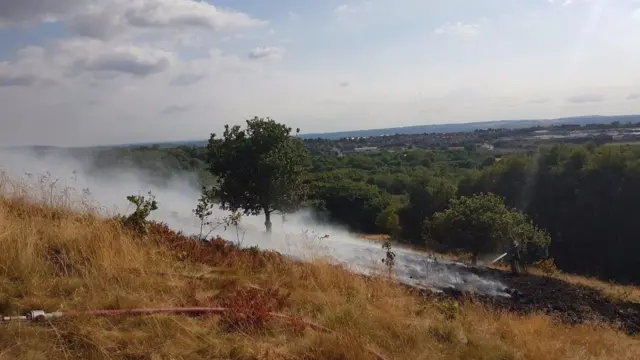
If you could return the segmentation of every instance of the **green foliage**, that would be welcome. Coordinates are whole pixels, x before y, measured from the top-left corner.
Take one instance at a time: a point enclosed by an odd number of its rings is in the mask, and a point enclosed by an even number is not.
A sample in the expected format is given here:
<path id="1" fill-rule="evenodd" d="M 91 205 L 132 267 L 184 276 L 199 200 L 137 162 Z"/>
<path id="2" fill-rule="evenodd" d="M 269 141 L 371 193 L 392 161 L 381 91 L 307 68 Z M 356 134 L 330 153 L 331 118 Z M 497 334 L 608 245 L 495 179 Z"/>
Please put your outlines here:
<path id="1" fill-rule="evenodd" d="M 313 186 L 313 196 L 316 201 L 313 205 L 317 211 L 325 215 L 327 220 L 347 224 L 354 230 L 368 233 L 372 233 L 376 232 L 376 220 L 381 211 L 389 205 L 390 196 L 375 186 L 360 182 L 345 180 L 340 182 L 334 181 L 323 183 L 318 183 Z"/>
<path id="2" fill-rule="evenodd" d="M 534 158 L 522 155 L 515 155 L 485 168 L 480 172 L 471 172 L 466 174 L 465 178 L 460 181 L 459 190 L 459 195 L 471 195 L 486 192 L 497 194 L 504 198 L 506 204 L 511 207 L 524 208 L 531 199 L 533 182 L 533 176 L 536 168 Z"/>
<path id="3" fill-rule="evenodd" d="M 204 229 L 212 224 L 212 222 L 209 218 L 213 213 L 213 208 L 215 207 L 214 196 L 214 192 L 206 187 L 203 187 L 202 192 L 197 204 L 196 208 L 192 211 L 200 221 L 200 232 L 197 238 L 201 241 L 206 240 L 206 239 L 210 233 L 204 234 Z"/>
<path id="4" fill-rule="evenodd" d="M 384 263 L 388 270 L 388 275 L 391 279 L 393 267 L 395 266 L 395 260 L 396 254 L 392 250 L 391 242 L 389 241 L 385 241 L 382 246 L 382 247 L 385 251 L 385 258 L 382 259 L 383 265 Z"/>
<path id="5" fill-rule="evenodd" d="M 302 203 L 306 195 L 306 191 L 303 181 L 303 176 L 308 159 L 308 152 L 300 140 L 291 135 L 292 129 L 273 120 L 254 117 L 256 118 L 246 121 L 247 125 L 244 130 L 239 126 L 226 125 L 222 138 L 218 139 L 215 134 L 211 135 L 208 145 L 209 172 L 219 180 L 215 189 L 215 197 L 222 209 L 234 211 L 241 211 L 246 215 L 257 215 L 264 212 L 266 229 L 270 231 L 271 226 L 270 215 L 276 211 L 284 213 L 293 211 Z"/>
<path id="6" fill-rule="evenodd" d="M 240 242 L 240 236 L 238 226 L 242 216 L 238 211 L 234 212 L 227 216 L 221 219 L 220 218 L 212 219 L 213 209 L 218 205 L 215 201 L 215 191 L 203 187 L 202 192 L 197 204 L 196 208 L 192 210 L 193 214 L 200 220 L 200 231 L 198 236 L 198 240 L 205 241 L 208 239 L 212 232 L 222 226 L 226 230 L 233 225 L 236 229 L 237 240 Z M 208 230 L 206 234 L 204 230 Z"/>
<path id="7" fill-rule="evenodd" d="M 637 240 L 640 225 L 637 220 L 640 216 L 640 164 L 638 151 L 629 147 L 607 146 L 590 149 L 581 147 L 555 146 L 542 152 L 538 162 L 538 171 L 535 177 L 537 186 L 533 189 L 536 194 L 527 210 L 540 225 L 547 229 L 557 242 L 552 248 L 553 256 L 561 269 L 623 280 L 640 279 L 640 262 L 636 254 L 640 252 L 640 244 Z"/>
<path id="8" fill-rule="evenodd" d="M 148 218 L 152 212 L 158 209 L 158 204 L 154 195 L 153 196 L 150 190 L 147 197 L 139 195 L 133 195 L 127 196 L 127 200 L 136 206 L 135 210 L 128 216 L 121 218 L 124 226 L 132 230 L 139 236 L 143 237 L 148 234 Z"/>
<path id="9" fill-rule="evenodd" d="M 117 168 L 124 162 L 150 172 L 148 180 L 156 184 L 166 183 L 174 174 L 196 173 L 199 186 L 206 185 L 213 193 L 212 198 L 218 207 L 222 199 L 243 213 L 260 212 L 263 195 L 272 193 L 278 201 L 270 207 L 284 213 L 294 210 L 300 205 L 313 207 L 324 219 L 344 224 L 354 231 L 391 234 L 392 239 L 423 246 L 425 237 L 433 249 L 438 250 L 432 236 L 434 214 L 445 212 L 451 198 L 492 193 L 504 199 L 505 207 L 517 209 L 526 220 L 545 230 L 554 240 L 548 248 L 545 241 L 523 244 L 522 259 L 530 263 L 551 256 L 560 270 L 622 281 L 640 281 L 640 244 L 637 240 L 640 224 L 640 146 L 608 144 L 600 147 L 601 138 L 583 145 L 552 145 L 528 146 L 516 138 L 533 130 L 496 129 L 451 135 L 436 134 L 333 140 L 320 139 L 299 141 L 281 125 L 257 119 L 254 128 L 265 127 L 259 137 L 267 141 L 250 140 L 251 129 L 240 131 L 227 128 L 229 137 L 209 140 L 210 147 L 182 146 L 171 148 L 161 146 L 91 150 L 90 157 L 96 160 L 92 171 Z M 309 162 L 297 160 L 290 162 L 298 165 L 268 167 L 269 159 L 291 158 L 296 151 L 289 151 L 292 147 L 304 150 L 305 144 L 314 155 Z M 380 146 L 381 154 L 347 154 L 353 147 Z M 492 143 L 497 151 L 476 149 L 471 144 Z M 211 162 L 218 165 L 227 180 L 211 173 Z M 333 147 L 341 148 L 346 155 L 342 157 L 330 154 Z M 560 131 L 570 131 L 581 127 L 564 126 Z M 213 149 L 221 150 L 225 156 L 215 156 Z M 274 175 L 266 178 L 257 175 L 264 172 Z M 284 177 L 284 186 L 273 180 Z M 215 183 L 226 184 L 226 187 L 211 187 Z M 279 177 L 281 172 L 297 175 Z M 263 150 L 251 153 L 252 146 Z M 280 192 L 293 196 L 279 196 Z M 309 172 L 303 171 L 308 163 Z"/>
<path id="10" fill-rule="evenodd" d="M 494 194 L 481 194 L 467 197 L 463 197 L 451 200 L 449 208 L 443 212 L 436 213 L 431 221 L 430 228 L 430 235 L 434 241 L 453 249 L 463 249 L 471 252 L 475 259 L 481 253 L 489 253 L 502 252 L 507 250 L 512 241 L 518 241 L 523 249 L 524 259 L 530 259 L 542 255 L 537 252 L 549 246 L 550 240 L 548 235 L 533 225 L 523 212 L 506 208 L 502 198 Z"/>
<path id="11" fill-rule="evenodd" d="M 395 196 L 391 201 L 387 207 L 378 214 L 375 223 L 378 229 L 384 233 L 390 235 L 392 239 L 396 241 L 401 240 L 402 229 L 400 223 L 400 219 L 398 214 L 401 209 L 407 205 L 407 201 L 405 197 L 401 196 Z"/>
<path id="12" fill-rule="evenodd" d="M 454 196 L 456 191 L 455 184 L 445 179 L 432 177 L 414 180 L 415 182 L 408 188 L 409 204 L 398 211 L 403 238 L 415 244 L 423 244 L 423 225 L 424 221 L 438 211 L 443 211 L 447 206 L 450 199 Z"/>
<path id="13" fill-rule="evenodd" d="M 487 158 L 483 160 L 481 164 L 481 168 L 484 168 L 492 165 L 496 163 L 496 158 L 493 156 L 488 156 Z"/>

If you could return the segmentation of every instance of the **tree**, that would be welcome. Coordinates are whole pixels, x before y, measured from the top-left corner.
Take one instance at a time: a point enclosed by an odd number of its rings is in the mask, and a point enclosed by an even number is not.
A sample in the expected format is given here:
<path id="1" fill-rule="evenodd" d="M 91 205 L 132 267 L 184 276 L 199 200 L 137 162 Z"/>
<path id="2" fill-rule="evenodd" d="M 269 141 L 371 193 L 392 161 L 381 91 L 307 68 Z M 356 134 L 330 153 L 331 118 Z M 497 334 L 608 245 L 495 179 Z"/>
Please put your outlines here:
<path id="1" fill-rule="evenodd" d="M 401 235 L 402 229 L 400 225 L 400 219 L 398 213 L 398 211 L 407 205 L 407 199 L 403 196 L 394 196 L 388 206 L 377 215 L 375 224 L 379 230 L 391 236 L 391 239 L 396 241 L 401 239 Z"/>
<path id="2" fill-rule="evenodd" d="M 372 233 L 377 231 L 376 220 L 379 214 L 389 205 L 390 197 L 389 195 L 375 186 L 364 183 L 347 180 L 330 179 L 326 182 L 316 182 L 313 186 L 314 189 L 313 194 L 315 201 L 314 207 L 318 213 L 327 215 L 327 220 L 349 225 L 352 230 L 368 233 Z"/>
<path id="3" fill-rule="evenodd" d="M 462 197 L 451 200 L 449 208 L 442 212 L 436 213 L 428 223 L 430 240 L 451 248 L 462 249 L 471 252 L 475 263 L 479 254 L 501 252 L 506 251 L 513 240 L 519 241 L 523 252 L 523 260 L 530 262 L 546 257 L 546 251 L 551 241 L 547 233 L 534 226 L 524 213 L 506 207 L 502 198 L 494 194 L 479 194 L 468 197 Z"/>
<path id="4" fill-rule="evenodd" d="M 423 230 L 422 226 L 424 219 L 431 216 L 436 212 L 445 210 L 449 201 L 454 196 L 456 191 L 455 184 L 445 179 L 433 177 L 423 178 L 415 179 L 413 184 L 410 185 L 408 191 L 409 201 L 407 205 L 398 210 L 399 219 L 399 223 L 402 233 L 401 237 L 406 240 L 414 244 L 422 241 L 422 236 Z"/>
<path id="5" fill-rule="evenodd" d="M 307 194 L 302 179 L 310 155 L 301 140 L 291 135 L 292 129 L 271 119 L 255 117 L 246 121 L 247 126 L 244 130 L 238 125 L 231 127 L 227 124 L 222 138 L 216 138 L 216 134 L 212 134 L 207 147 L 210 173 L 218 179 L 214 189 L 215 197 L 223 210 L 241 211 L 246 215 L 256 215 L 263 213 L 265 217 L 265 225 L 267 232 L 271 231 L 271 215 L 275 212 L 287 213 L 296 210 Z"/>

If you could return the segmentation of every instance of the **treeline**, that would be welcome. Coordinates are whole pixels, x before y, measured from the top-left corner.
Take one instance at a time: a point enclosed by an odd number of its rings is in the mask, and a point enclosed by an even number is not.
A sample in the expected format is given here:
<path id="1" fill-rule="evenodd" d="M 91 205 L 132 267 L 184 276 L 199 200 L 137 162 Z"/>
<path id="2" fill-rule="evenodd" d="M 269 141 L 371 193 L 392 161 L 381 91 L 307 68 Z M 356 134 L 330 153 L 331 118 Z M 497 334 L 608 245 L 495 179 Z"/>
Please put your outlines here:
<path id="1" fill-rule="evenodd" d="M 349 225 L 356 231 L 393 233 L 398 240 L 420 245 L 474 248 L 486 232 L 494 231 L 496 226 L 484 230 L 478 225 L 481 220 L 472 218 L 474 211 L 464 212 L 474 206 L 480 211 L 495 216 L 499 207 L 489 195 L 484 195 L 483 206 L 468 201 L 481 194 L 495 194 L 502 198 L 509 218 L 519 214 L 529 217 L 520 219 L 519 223 L 532 221 L 530 230 L 510 235 L 510 239 L 520 240 L 528 237 L 551 236 L 548 255 L 536 248 L 537 258 L 551 257 L 562 270 L 622 281 L 640 281 L 640 155 L 640 149 L 632 146 L 589 146 L 556 145 L 541 149 L 538 154 L 516 155 L 495 159 L 461 151 L 414 151 L 398 154 L 402 158 L 379 163 L 384 157 L 372 157 L 359 165 L 356 157 L 348 159 L 315 159 L 315 163 L 330 162 L 335 169 L 324 171 L 318 167 L 311 177 L 316 208 L 328 218 Z M 443 214 L 455 206 L 459 216 L 475 224 L 469 225 L 458 219 L 443 228 Z M 460 244 L 458 230 L 465 226 L 475 232 Z M 415 160 L 403 162 L 406 156 Z M 465 200 L 464 205 L 460 205 L 460 196 Z M 538 243 L 549 241 L 542 239 Z"/>
<path id="2" fill-rule="evenodd" d="M 133 169 L 140 170 L 139 175 L 144 176 L 146 181 L 159 186 L 167 185 L 167 181 L 174 175 L 182 176 L 187 173 L 196 175 L 191 179 L 195 188 L 204 185 L 210 185 L 214 183 L 214 179 L 207 170 L 207 160 L 206 149 L 183 146 L 170 148 L 157 146 L 142 146 L 138 147 L 88 148 L 72 149 L 64 152 L 88 165 L 86 170 L 90 175 L 100 176 L 122 170 L 129 171 Z"/>
<path id="3" fill-rule="evenodd" d="M 233 176 L 227 183 L 222 199 L 233 204 L 234 209 L 243 209 L 255 213 L 263 207 L 276 212 L 285 208 L 295 209 L 292 198 L 302 198 L 298 186 L 304 185 L 304 206 L 312 207 L 322 219 L 343 224 L 358 232 L 390 234 L 395 240 L 445 251 L 461 249 L 477 255 L 505 250 L 514 239 L 523 245 L 524 258 L 529 262 L 552 257 L 561 270 L 625 281 L 640 282 L 640 242 L 637 238 L 640 220 L 640 150 L 631 146 L 555 145 L 533 153 L 494 157 L 488 152 L 472 149 L 403 149 L 375 155 L 356 155 L 341 157 L 322 155 L 297 157 L 296 152 L 305 152 L 304 147 L 291 142 L 289 131 L 280 124 L 253 119 L 245 133 L 235 128 L 227 130 L 222 138 L 212 139 L 207 149 L 183 147 L 171 149 L 153 148 L 119 150 L 118 156 L 103 153 L 102 162 L 122 161 L 124 156 L 142 169 L 167 161 L 173 171 L 196 171 L 206 176 Z M 265 139 L 252 141 L 253 132 Z M 256 182 L 267 173 L 270 181 Z M 251 189 L 252 198 L 247 198 L 247 189 Z M 256 199 L 265 199 L 262 206 Z"/>
<path id="4" fill-rule="evenodd" d="M 550 253 L 560 268 L 569 271 L 625 281 L 640 281 L 640 149 L 632 146 L 571 146 L 557 145 L 542 150 L 536 156 L 521 156 L 509 158 L 481 171 L 472 172 L 459 183 L 459 195 L 465 195 L 483 192 L 491 192 L 502 196 L 507 204 L 517 208 L 528 214 L 536 224 L 547 230 L 553 240 L 550 247 Z"/>

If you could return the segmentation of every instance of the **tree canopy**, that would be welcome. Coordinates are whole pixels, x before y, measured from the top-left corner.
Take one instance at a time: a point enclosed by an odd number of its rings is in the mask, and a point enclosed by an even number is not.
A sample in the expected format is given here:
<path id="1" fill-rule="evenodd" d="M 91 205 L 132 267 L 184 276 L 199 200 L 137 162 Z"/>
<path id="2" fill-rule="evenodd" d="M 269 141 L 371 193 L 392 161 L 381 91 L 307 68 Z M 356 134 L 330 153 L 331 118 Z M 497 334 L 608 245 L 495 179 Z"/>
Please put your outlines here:
<path id="1" fill-rule="evenodd" d="M 271 230 L 270 215 L 275 212 L 287 213 L 295 210 L 304 200 L 306 193 L 303 181 L 304 169 L 308 161 L 308 151 L 302 142 L 291 134 L 292 129 L 269 118 L 254 118 L 246 121 L 246 130 L 237 125 L 232 127 L 226 125 L 222 138 L 216 138 L 216 134 L 211 134 L 208 144 L 208 169 L 217 179 L 214 194 L 222 210 L 241 211 L 246 215 L 257 215 L 261 213 L 265 214 L 265 224 L 267 231 Z"/>
<path id="2" fill-rule="evenodd" d="M 449 207 L 445 211 L 436 213 L 427 224 L 427 231 L 429 240 L 446 245 L 451 248 L 460 248 L 471 252 L 475 260 L 479 254 L 488 253 L 503 252 L 507 250 L 512 241 L 517 241 L 522 247 L 525 259 L 534 261 L 546 255 L 546 249 L 551 241 L 550 237 L 543 231 L 537 228 L 522 212 L 506 207 L 502 198 L 494 194 L 477 194 L 469 197 L 462 197 L 451 200 Z"/>

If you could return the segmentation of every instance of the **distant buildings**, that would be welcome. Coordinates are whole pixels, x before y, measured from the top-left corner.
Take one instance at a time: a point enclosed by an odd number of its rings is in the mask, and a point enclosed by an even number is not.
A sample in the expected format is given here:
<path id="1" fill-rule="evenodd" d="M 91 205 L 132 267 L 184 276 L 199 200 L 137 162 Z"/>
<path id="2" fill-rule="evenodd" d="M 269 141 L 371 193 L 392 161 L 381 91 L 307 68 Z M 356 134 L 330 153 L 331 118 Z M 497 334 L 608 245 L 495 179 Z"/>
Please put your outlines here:
<path id="1" fill-rule="evenodd" d="M 345 155 L 356 154 L 380 154 L 381 152 L 380 148 L 376 147 L 358 147 L 342 148 L 335 146 L 328 151 L 331 155 L 338 157 L 344 157 Z"/>
<path id="2" fill-rule="evenodd" d="M 476 150 L 499 155 L 508 153 L 533 151 L 541 146 L 558 143 L 577 144 L 592 142 L 596 144 L 615 143 L 640 143 L 640 123 L 613 126 L 605 124 L 584 126 L 576 125 L 563 125 L 544 128 L 539 127 L 516 129 L 499 129 L 477 130 L 470 132 L 444 133 L 401 134 L 367 137 L 347 137 L 335 140 L 319 139 L 309 139 L 304 141 L 313 154 L 330 154 L 337 157 L 342 157 L 356 154 L 363 155 L 374 155 L 394 150 L 409 149 L 448 149 L 453 150 L 464 149 L 470 151 Z"/>
<path id="3" fill-rule="evenodd" d="M 493 145 L 485 143 L 479 145 L 479 149 L 491 151 L 493 151 L 495 147 Z"/>
<path id="4" fill-rule="evenodd" d="M 330 154 L 334 156 L 340 157 L 344 157 L 344 153 L 343 152 L 340 148 L 334 147 L 330 150 Z"/>
<path id="5" fill-rule="evenodd" d="M 356 153 L 369 154 L 378 154 L 381 152 L 379 148 L 377 147 L 360 147 L 358 148 L 354 148 L 354 152 Z"/>

